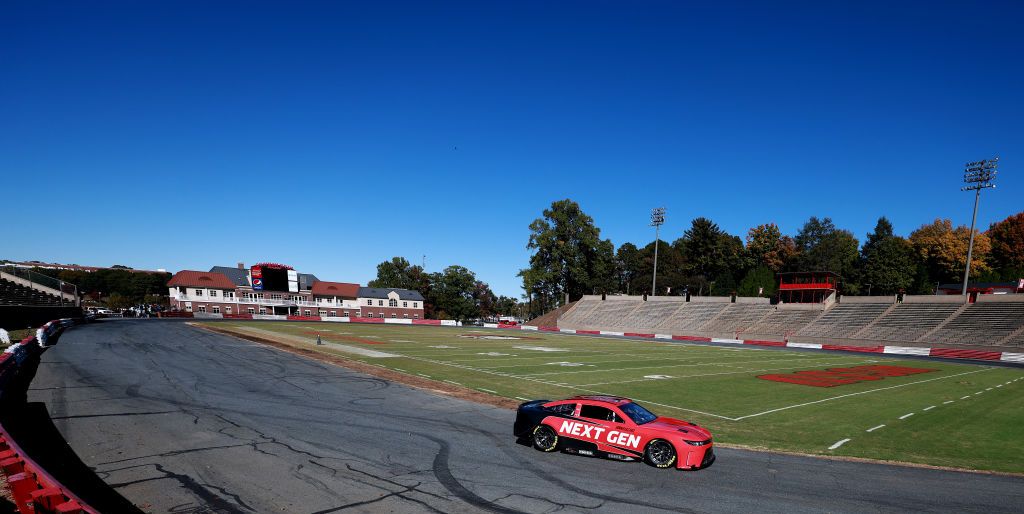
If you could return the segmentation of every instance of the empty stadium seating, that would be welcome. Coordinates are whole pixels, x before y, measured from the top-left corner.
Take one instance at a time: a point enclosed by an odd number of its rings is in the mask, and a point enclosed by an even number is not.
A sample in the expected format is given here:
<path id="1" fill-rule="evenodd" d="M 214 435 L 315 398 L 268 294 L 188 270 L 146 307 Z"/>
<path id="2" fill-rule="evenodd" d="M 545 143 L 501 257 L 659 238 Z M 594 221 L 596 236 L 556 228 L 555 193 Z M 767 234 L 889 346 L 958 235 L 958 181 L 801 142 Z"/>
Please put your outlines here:
<path id="1" fill-rule="evenodd" d="M 742 331 L 740 336 L 788 336 L 794 334 L 821 315 L 823 311 L 816 309 L 812 310 L 775 308 L 766 316 Z"/>
<path id="2" fill-rule="evenodd" d="M 993 345 L 1000 344 L 1002 340 L 1024 325 L 1024 302 L 980 302 L 968 305 L 962 311 L 933 333 L 927 336 L 928 342 L 980 345 Z"/>
<path id="3" fill-rule="evenodd" d="M 47 306 L 62 306 L 61 298 L 16 283 L 5 279 L 0 279 L 0 305 L 24 305 Z"/>
<path id="4" fill-rule="evenodd" d="M 915 341 L 935 328 L 961 307 L 961 303 L 902 303 L 897 305 L 888 314 L 855 335 L 857 338 L 880 341 L 910 342 Z"/>
<path id="5" fill-rule="evenodd" d="M 724 309 L 731 304 L 727 303 L 691 303 L 683 303 L 684 307 L 677 311 L 673 316 L 657 327 L 659 332 L 663 332 L 675 334 L 685 334 L 699 331 Z"/>
<path id="6" fill-rule="evenodd" d="M 632 312 L 629 316 L 622 320 L 622 326 L 641 331 L 648 330 L 652 331 L 681 308 L 685 304 L 682 302 L 659 302 L 650 301 L 646 302 L 641 302 L 637 309 Z"/>
<path id="7" fill-rule="evenodd" d="M 703 332 L 715 334 L 734 336 L 750 327 L 773 311 L 775 307 L 767 303 L 752 304 L 742 303 L 730 304 L 712 321 L 704 327 Z"/>
<path id="8" fill-rule="evenodd" d="M 813 337 L 836 338 L 849 338 L 868 325 L 891 306 L 891 302 L 885 303 L 841 303 L 828 310 L 820 317 L 798 331 L 796 335 Z"/>

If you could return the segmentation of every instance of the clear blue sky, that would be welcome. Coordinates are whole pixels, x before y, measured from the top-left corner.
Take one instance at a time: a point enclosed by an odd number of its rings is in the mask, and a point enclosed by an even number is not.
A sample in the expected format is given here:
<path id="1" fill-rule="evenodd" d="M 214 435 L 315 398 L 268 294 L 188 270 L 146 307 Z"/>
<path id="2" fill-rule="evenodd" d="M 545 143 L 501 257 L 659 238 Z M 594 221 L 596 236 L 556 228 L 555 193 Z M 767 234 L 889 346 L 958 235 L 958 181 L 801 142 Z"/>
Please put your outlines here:
<path id="1" fill-rule="evenodd" d="M 616 245 L 653 241 L 649 208 L 669 208 L 663 238 L 676 239 L 695 216 L 707 216 L 735 235 L 770 220 L 792 235 L 809 216 L 827 216 L 862 239 L 882 214 L 904 235 L 939 216 L 970 224 L 971 197 L 959 191 L 963 162 L 1001 155 L 998 189 L 984 193 L 978 222 L 982 228 L 1024 208 L 1024 71 L 1021 2 L 760 3 L 687 6 L 682 2 L 392 3 L 15 2 L 0 5 L 0 185 L 5 203 L 0 257 L 175 270 L 264 261 L 285 262 L 322 279 L 365 282 L 375 277 L 375 264 L 398 254 L 418 263 L 425 253 L 431 272 L 453 263 L 467 266 L 499 294 L 521 294 L 517 270 L 527 265 L 527 225 L 556 199 L 574 198 Z"/>

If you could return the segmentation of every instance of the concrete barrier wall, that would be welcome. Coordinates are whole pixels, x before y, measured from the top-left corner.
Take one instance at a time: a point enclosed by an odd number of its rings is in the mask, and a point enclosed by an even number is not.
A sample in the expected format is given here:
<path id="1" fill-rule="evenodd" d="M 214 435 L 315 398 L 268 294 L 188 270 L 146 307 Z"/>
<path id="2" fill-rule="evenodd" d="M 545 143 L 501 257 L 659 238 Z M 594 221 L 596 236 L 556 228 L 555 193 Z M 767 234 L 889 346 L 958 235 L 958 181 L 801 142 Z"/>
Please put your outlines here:
<path id="1" fill-rule="evenodd" d="M 65 318 L 76 318 L 82 316 L 82 310 L 78 307 L 19 306 L 0 306 L 0 327 L 8 330 L 38 327 L 51 320 Z"/>

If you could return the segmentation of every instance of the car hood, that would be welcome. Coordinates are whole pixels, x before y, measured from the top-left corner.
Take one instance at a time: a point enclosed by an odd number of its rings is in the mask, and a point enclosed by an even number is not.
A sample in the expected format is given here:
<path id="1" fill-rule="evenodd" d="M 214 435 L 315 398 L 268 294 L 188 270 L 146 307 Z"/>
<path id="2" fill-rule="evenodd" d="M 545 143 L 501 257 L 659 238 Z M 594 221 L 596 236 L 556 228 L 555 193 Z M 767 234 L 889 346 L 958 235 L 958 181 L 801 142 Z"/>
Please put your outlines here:
<path id="1" fill-rule="evenodd" d="M 711 434 L 707 429 L 685 421 L 672 418 L 660 417 L 655 420 L 643 425 L 644 429 L 650 429 L 674 432 L 681 435 L 686 439 L 698 441 L 710 439 L 712 438 Z"/>

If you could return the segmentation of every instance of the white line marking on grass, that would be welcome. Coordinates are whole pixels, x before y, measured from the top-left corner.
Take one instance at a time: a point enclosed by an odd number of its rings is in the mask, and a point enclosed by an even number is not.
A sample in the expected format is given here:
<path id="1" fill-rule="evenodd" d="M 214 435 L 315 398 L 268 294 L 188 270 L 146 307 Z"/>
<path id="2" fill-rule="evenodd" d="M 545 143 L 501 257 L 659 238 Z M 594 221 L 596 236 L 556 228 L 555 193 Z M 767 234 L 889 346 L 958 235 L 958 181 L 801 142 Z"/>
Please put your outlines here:
<path id="1" fill-rule="evenodd" d="M 898 419 L 902 420 L 910 417 L 914 415 L 916 413 L 909 413 L 899 417 Z"/>
<path id="2" fill-rule="evenodd" d="M 990 391 L 994 388 L 989 387 L 989 388 L 984 389 L 987 391 Z"/>
<path id="3" fill-rule="evenodd" d="M 395 370 L 402 372 L 406 372 L 406 370 L 398 368 L 392 368 Z"/>
<path id="4" fill-rule="evenodd" d="M 946 404 L 954 403 L 955 400 L 950 400 L 949 401 L 945 401 L 943 402 L 944 406 Z"/>
<path id="5" fill-rule="evenodd" d="M 1004 385 L 1002 384 L 998 384 L 994 387 L 999 388 L 1000 388 Z"/>
<path id="6" fill-rule="evenodd" d="M 790 409 L 821 403 L 844 398 L 866 394 L 874 392 L 887 390 L 939 380 L 970 374 L 986 371 L 991 371 L 992 368 L 986 368 L 962 373 L 929 379 L 902 384 L 842 395 L 804 403 L 783 407 L 735 418 L 732 420 L 736 421 Z"/>
<path id="7" fill-rule="evenodd" d="M 869 433 L 882 428 L 886 426 L 885 424 L 881 424 L 881 425 L 876 426 L 866 430 L 866 432 L 870 432 Z"/>
<path id="8" fill-rule="evenodd" d="M 927 407 L 923 409 L 923 411 L 927 411 L 935 408 L 937 406 L 932 405 L 932 406 Z"/>
<path id="9" fill-rule="evenodd" d="M 430 375 L 419 373 L 417 373 L 417 375 L 428 378 L 431 378 Z"/>
<path id="10" fill-rule="evenodd" d="M 481 391 L 490 393 L 495 394 L 497 394 L 496 391 L 491 390 L 482 388 L 477 388 Z"/>
<path id="11" fill-rule="evenodd" d="M 966 395 L 968 396 L 964 396 L 959 399 L 964 400 L 970 398 L 970 395 Z"/>
<path id="12" fill-rule="evenodd" d="M 444 380 L 444 382 L 445 382 L 457 385 L 463 385 L 460 383 L 455 381 L 449 380 Z"/>
<path id="13" fill-rule="evenodd" d="M 829 447 L 827 448 L 830 450 L 834 450 L 838 448 L 852 439 L 848 438 L 847 439 L 843 439 L 839 441 L 838 441 Z"/>
<path id="14" fill-rule="evenodd" d="M 525 401 L 531 401 L 530 399 L 516 396 L 515 399 L 517 399 Z"/>

